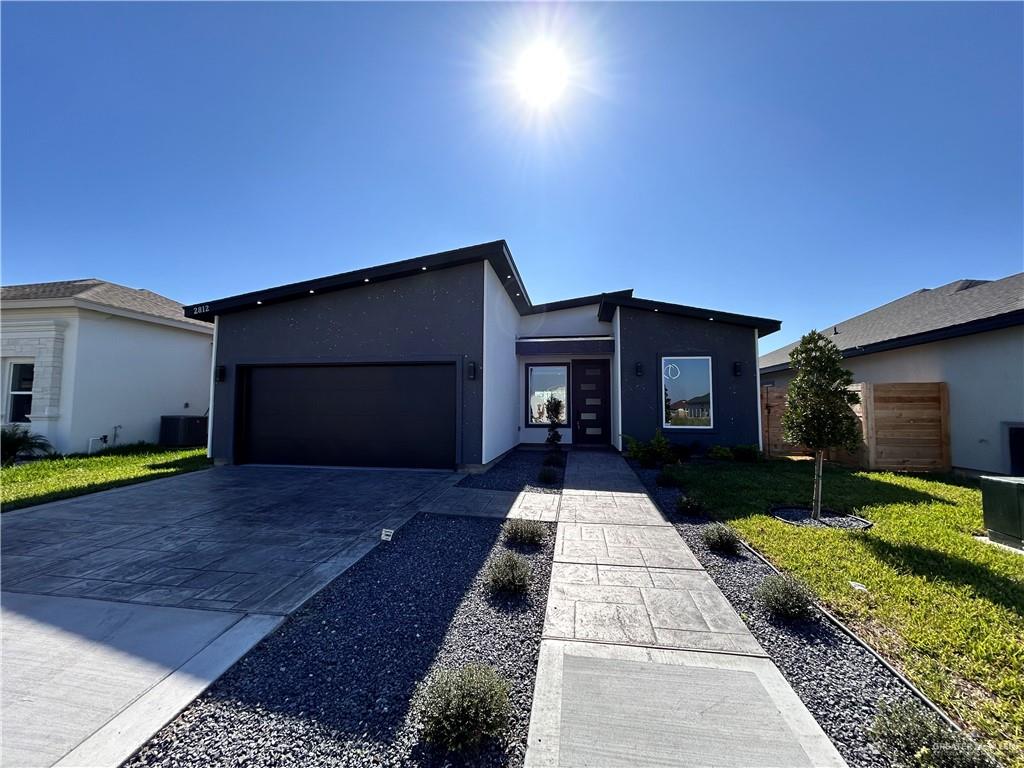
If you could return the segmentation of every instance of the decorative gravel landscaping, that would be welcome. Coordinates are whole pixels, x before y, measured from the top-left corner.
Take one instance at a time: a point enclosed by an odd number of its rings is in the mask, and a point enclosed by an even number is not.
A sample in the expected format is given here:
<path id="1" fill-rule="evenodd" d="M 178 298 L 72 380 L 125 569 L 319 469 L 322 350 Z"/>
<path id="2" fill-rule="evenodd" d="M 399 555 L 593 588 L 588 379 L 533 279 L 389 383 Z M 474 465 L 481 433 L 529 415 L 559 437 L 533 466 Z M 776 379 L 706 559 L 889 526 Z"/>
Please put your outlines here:
<path id="1" fill-rule="evenodd" d="M 683 464 L 670 470 L 679 485 L 719 520 L 725 520 L 775 564 L 804 581 L 828 609 L 842 619 L 1009 766 L 1024 767 L 1024 561 L 973 539 L 971 534 L 982 526 L 978 488 L 940 478 L 850 471 L 833 465 L 825 468 L 824 496 L 834 509 L 854 512 L 874 523 L 869 531 L 790 525 L 769 516 L 771 507 L 811 497 L 810 463 L 781 460 L 756 463 L 710 462 Z M 874 717 L 880 700 L 909 696 L 909 689 L 859 645 L 822 618 L 799 626 L 772 623 L 753 600 L 752 589 L 771 569 L 748 553 L 724 558 L 707 550 L 699 534 L 709 519 L 679 516 L 674 505 L 679 491 L 656 485 L 657 471 L 637 469 L 652 495 L 673 518 L 678 529 L 852 766 L 888 765 L 867 741 L 865 730 Z"/>
<path id="2" fill-rule="evenodd" d="M 90 456 L 81 455 L 32 461 L 0 470 L 0 500 L 4 512 L 19 508 L 82 495 L 121 486 L 210 467 L 205 448 L 169 449 L 147 444 L 139 444 L 112 449 Z"/>
<path id="3" fill-rule="evenodd" d="M 493 597 L 485 584 L 485 565 L 510 549 L 501 537 L 501 520 L 420 514 L 328 586 L 247 655 L 127 762 L 126 766 L 299 766 L 322 765 L 355 766 L 520 766 L 523 762 L 553 551 L 554 526 L 545 524 L 548 534 L 538 547 L 512 548 L 529 562 L 531 579 L 525 596 Z M 507 682 L 512 711 L 503 738 L 488 741 L 474 754 L 452 756 L 422 742 L 421 700 L 415 693 L 443 670 L 452 670 L 476 662 L 495 668 Z"/>
<path id="4" fill-rule="evenodd" d="M 788 523 L 810 527 L 831 528 L 854 530 L 864 530 L 871 527 L 871 522 L 856 516 L 837 513 L 823 509 L 818 520 L 813 519 L 811 509 L 806 507 L 776 507 L 770 510 L 772 516 Z"/>
<path id="5" fill-rule="evenodd" d="M 516 449 L 510 452 L 496 464 L 483 473 L 469 475 L 459 482 L 458 486 L 491 490 L 561 494 L 564 476 L 564 467 L 550 467 L 557 479 L 550 483 L 541 483 L 538 478 L 543 469 L 549 469 L 543 464 L 548 452 L 544 450 Z M 567 454 L 563 451 L 561 455 L 565 459 Z"/>

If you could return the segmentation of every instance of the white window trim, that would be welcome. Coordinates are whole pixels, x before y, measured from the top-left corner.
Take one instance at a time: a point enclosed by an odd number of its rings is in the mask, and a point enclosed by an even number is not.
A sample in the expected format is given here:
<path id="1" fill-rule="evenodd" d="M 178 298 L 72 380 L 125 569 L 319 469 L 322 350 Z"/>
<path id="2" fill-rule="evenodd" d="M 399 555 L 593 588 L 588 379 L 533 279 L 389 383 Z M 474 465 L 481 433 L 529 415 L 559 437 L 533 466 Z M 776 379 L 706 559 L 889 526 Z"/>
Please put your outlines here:
<path id="1" fill-rule="evenodd" d="M 714 398 L 713 394 L 714 376 L 711 356 L 662 355 L 659 361 L 659 371 L 662 375 L 662 385 L 659 389 L 659 410 L 662 415 L 662 429 L 679 430 L 714 430 Z M 686 425 L 673 425 L 665 423 L 664 386 L 664 371 L 665 361 L 670 359 L 675 360 L 704 360 L 708 362 L 709 384 L 709 413 L 711 422 L 708 426 Z"/>
<path id="2" fill-rule="evenodd" d="M 33 396 L 33 390 L 25 391 L 22 390 L 14 391 L 13 387 L 14 383 L 13 369 L 15 365 L 31 365 L 33 368 L 33 383 L 35 376 L 35 360 L 32 358 L 18 358 L 8 360 L 6 375 L 6 393 L 4 399 L 5 410 L 4 417 L 4 423 L 12 423 L 26 424 L 31 423 L 31 404 L 27 418 L 30 420 L 23 422 L 15 422 L 9 420 L 13 412 L 13 397 L 16 395 L 26 395 Z"/>

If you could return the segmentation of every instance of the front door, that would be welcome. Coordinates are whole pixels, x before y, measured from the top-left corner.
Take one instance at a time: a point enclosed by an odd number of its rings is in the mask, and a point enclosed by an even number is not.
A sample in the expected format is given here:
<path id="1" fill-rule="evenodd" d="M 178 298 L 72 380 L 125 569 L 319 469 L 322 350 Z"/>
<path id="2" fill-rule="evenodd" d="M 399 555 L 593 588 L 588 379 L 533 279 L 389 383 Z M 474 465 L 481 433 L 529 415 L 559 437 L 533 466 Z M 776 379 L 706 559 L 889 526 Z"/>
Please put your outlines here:
<path id="1" fill-rule="evenodd" d="M 573 360 L 571 374 L 571 390 L 572 425 L 573 431 L 572 440 L 574 445 L 607 445 L 611 443 L 610 430 L 610 366 L 608 360 Z"/>

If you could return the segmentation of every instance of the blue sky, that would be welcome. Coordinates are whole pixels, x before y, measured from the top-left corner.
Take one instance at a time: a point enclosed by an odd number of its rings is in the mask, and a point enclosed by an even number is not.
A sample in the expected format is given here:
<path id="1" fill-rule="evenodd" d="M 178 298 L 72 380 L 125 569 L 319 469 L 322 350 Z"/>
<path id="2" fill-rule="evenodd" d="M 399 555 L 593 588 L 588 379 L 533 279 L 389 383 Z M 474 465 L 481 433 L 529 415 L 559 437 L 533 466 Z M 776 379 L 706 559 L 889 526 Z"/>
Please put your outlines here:
<path id="1" fill-rule="evenodd" d="M 1024 269 L 1024 75 L 1024 6 L 1018 3 L 537 5 L 485 4 L 2 4 L 2 277 L 6 284 L 96 276 L 193 302 L 499 238 L 507 238 L 534 302 L 631 287 L 644 297 L 780 318 L 784 330 L 762 341 L 763 350 L 910 292 L 961 278 L 996 278 Z M 559 42 L 575 71 L 566 95 L 543 120 L 529 114 L 506 77 L 520 52 L 539 36 Z"/>

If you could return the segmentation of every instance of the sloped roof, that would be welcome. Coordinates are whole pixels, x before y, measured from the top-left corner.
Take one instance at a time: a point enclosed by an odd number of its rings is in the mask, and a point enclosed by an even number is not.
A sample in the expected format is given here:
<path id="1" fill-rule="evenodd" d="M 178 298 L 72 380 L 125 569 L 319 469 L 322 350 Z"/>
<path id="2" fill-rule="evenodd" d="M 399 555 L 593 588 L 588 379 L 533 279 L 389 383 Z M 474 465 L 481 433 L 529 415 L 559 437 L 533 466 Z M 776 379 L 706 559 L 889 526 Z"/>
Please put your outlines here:
<path id="1" fill-rule="evenodd" d="M 186 324 L 209 330 L 209 324 L 184 317 L 183 304 L 148 290 L 131 288 L 95 278 L 75 280 L 5 286 L 0 289 L 0 301 L 42 301 L 79 300 L 116 309 L 120 309 Z"/>
<path id="2" fill-rule="evenodd" d="M 1024 324 L 1024 272 L 993 281 L 963 279 L 932 289 L 922 289 L 877 308 L 841 322 L 828 325 L 820 329 L 834 341 L 847 357 L 855 356 L 1013 325 Z M 795 342 L 760 357 L 759 364 L 762 372 L 781 370 L 789 367 L 789 353 L 797 346 Z"/>

